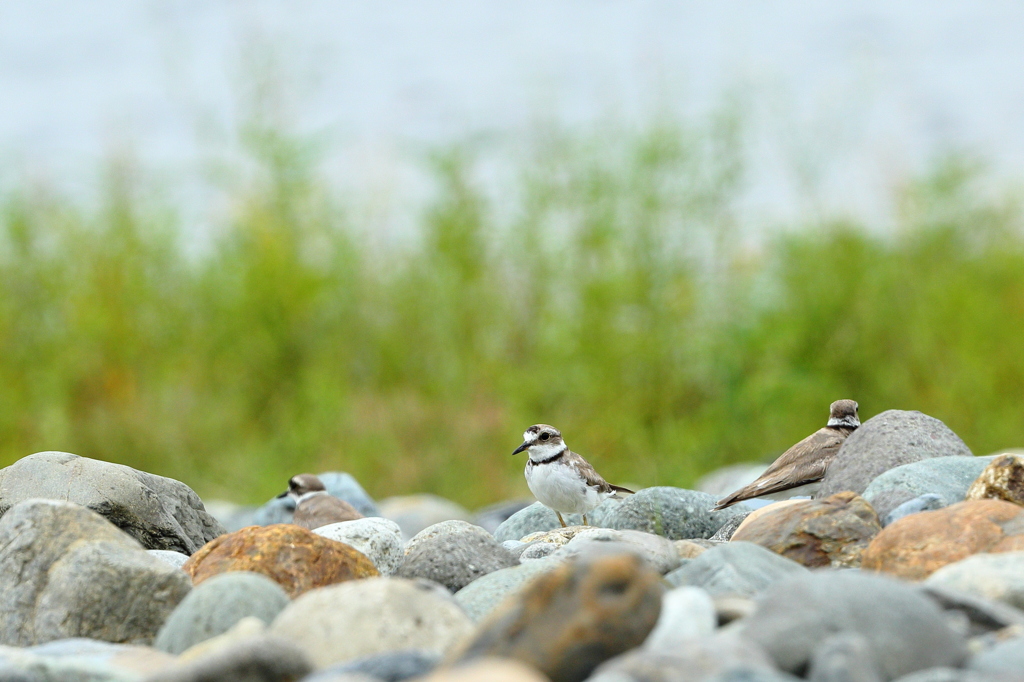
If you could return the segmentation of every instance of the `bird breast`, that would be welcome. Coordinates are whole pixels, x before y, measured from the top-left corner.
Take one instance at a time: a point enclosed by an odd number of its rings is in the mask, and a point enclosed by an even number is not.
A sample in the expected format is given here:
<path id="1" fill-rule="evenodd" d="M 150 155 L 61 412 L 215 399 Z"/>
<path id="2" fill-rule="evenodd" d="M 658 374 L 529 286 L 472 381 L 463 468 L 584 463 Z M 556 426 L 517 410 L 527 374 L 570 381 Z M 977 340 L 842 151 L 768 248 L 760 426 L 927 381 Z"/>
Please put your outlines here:
<path id="1" fill-rule="evenodd" d="M 537 464 L 528 462 L 525 473 L 528 486 L 537 499 L 547 507 L 563 513 L 586 513 L 598 506 L 604 497 L 595 488 L 589 487 L 573 467 L 562 463 Z"/>

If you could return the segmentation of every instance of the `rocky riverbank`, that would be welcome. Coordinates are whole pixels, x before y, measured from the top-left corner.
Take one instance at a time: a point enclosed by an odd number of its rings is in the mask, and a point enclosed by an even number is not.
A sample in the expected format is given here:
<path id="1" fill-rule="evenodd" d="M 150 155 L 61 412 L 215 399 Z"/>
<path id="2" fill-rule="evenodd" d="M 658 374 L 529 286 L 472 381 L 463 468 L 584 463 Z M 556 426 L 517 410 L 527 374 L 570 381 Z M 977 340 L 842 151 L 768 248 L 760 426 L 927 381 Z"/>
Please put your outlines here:
<path id="1" fill-rule="evenodd" d="M 538 504 L 510 501 L 474 513 L 429 494 L 376 501 L 347 473 L 320 474 L 328 492 L 349 503 L 366 517 L 309 530 L 289 523 L 294 501 L 278 498 L 255 510 L 204 504 L 186 484 L 117 465 L 55 452 L 31 454 L 0 473 L 0 680 L 33 682 L 254 681 L 365 682 L 406 680 L 582 681 L 851 682 L 1002 682 L 1024 679 L 1024 455 L 977 457 L 942 423 L 919 413 L 888 411 L 868 421 L 843 445 L 818 498 L 711 510 L 718 495 L 670 487 L 648 487 L 621 501 L 608 501 L 591 514 L 593 526 L 561 528 L 553 512 Z M 719 487 L 732 485 L 725 472 L 707 479 Z"/>

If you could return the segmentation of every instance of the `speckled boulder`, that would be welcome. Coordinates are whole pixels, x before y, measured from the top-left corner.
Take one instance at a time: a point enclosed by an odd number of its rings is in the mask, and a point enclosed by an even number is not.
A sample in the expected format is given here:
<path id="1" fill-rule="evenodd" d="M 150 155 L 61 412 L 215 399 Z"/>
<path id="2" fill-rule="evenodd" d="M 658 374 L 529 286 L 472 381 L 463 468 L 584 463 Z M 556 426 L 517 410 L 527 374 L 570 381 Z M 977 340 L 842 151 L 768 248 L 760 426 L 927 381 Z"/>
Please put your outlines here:
<path id="1" fill-rule="evenodd" d="M 662 536 L 672 540 L 699 538 L 710 538 L 727 522 L 735 516 L 746 514 L 749 510 L 741 504 L 718 511 L 710 511 L 717 502 L 715 496 L 697 491 L 664 486 L 643 489 L 619 502 L 608 500 L 594 511 L 592 520 L 595 525 L 621 530 L 630 529 Z"/>
<path id="2" fill-rule="evenodd" d="M 405 549 L 400 528 L 394 521 L 378 517 L 371 517 L 326 525 L 315 529 L 314 533 L 330 539 L 350 545 L 364 554 L 373 561 L 381 575 L 387 576 L 396 573 L 405 560 Z"/>
<path id="3" fill-rule="evenodd" d="M 515 565 L 519 562 L 489 533 L 481 528 L 465 521 L 452 520 L 432 525 L 418 534 L 407 544 L 405 561 L 395 575 L 405 578 L 426 578 L 442 585 L 455 592 L 479 577 L 500 569 Z"/>

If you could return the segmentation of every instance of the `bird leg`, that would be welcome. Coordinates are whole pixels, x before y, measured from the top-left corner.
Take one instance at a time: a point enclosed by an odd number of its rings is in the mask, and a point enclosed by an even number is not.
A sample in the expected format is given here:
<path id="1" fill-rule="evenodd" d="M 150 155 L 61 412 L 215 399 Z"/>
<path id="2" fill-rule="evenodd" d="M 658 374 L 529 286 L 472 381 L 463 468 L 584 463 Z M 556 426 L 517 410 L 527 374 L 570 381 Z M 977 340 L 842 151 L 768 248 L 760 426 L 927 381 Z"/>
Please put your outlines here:
<path id="1" fill-rule="evenodd" d="M 589 526 L 589 523 L 586 514 L 583 514 L 582 517 L 583 525 L 585 526 Z"/>
<path id="2" fill-rule="evenodd" d="M 563 518 L 560 513 L 560 512 L 556 511 L 556 514 L 560 523 L 562 527 L 567 527 L 567 526 Z"/>

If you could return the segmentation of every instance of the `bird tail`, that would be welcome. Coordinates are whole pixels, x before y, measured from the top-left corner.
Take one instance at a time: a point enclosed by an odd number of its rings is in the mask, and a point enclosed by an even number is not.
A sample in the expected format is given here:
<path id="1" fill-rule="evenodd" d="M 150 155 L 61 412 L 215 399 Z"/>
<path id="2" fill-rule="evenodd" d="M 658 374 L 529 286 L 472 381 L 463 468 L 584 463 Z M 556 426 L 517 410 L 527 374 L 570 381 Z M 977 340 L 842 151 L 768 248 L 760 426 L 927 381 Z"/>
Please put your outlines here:
<path id="1" fill-rule="evenodd" d="M 624 495 L 631 495 L 636 493 L 634 491 L 624 487 L 615 485 L 613 484 L 609 484 L 610 488 L 614 491 L 611 497 L 614 499 L 622 499 Z"/>
<path id="2" fill-rule="evenodd" d="M 710 511 L 716 511 L 721 510 L 733 505 L 739 501 L 739 497 L 737 493 L 733 493 L 719 501 Z"/>

